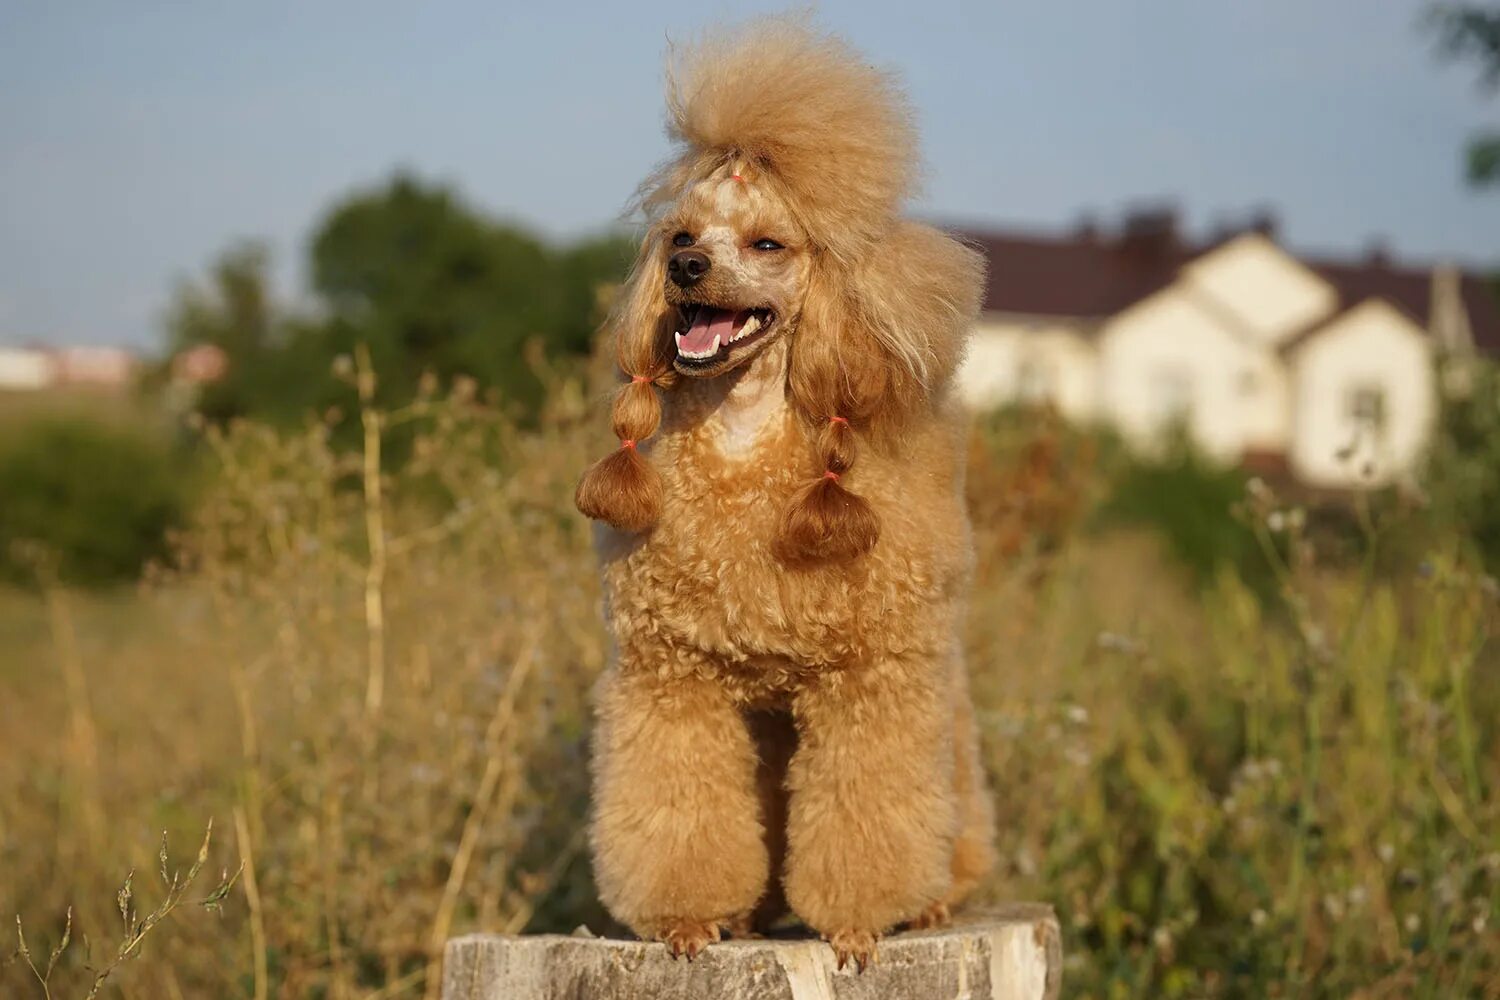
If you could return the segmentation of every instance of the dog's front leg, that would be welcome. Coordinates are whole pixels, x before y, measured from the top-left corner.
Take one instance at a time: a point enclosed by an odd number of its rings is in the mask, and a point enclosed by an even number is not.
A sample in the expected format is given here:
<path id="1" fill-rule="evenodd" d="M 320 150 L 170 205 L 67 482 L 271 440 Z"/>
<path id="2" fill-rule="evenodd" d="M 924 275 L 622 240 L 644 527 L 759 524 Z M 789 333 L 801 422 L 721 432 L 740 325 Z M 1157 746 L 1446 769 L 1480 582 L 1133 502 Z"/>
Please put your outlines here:
<path id="1" fill-rule="evenodd" d="M 789 769 L 790 801 L 785 885 L 788 901 L 798 915 L 833 944 L 841 967 L 851 959 L 862 968 L 875 958 L 876 939 L 890 927 L 916 917 L 945 898 L 951 883 L 950 861 L 958 822 L 953 790 L 952 696 L 950 671 L 943 660 L 905 657 L 876 664 L 855 666 L 821 675 L 793 703 L 801 741 Z"/>
<path id="2" fill-rule="evenodd" d="M 667 677 L 649 665 L 623 660 L 603 677 L 597 695 L 597 725 L 593 751 L 594 797 L 591 836 L 595 873 L 602 900 L 613 915 L 644 937 L 664 940 L 675 955 L 693 956 L 730 926 L 743 924 L 766 888 L 769 864 L 760 818 L 756 781 L 757 753 L 744 717 L 719 685 L 698 675 Z"/>

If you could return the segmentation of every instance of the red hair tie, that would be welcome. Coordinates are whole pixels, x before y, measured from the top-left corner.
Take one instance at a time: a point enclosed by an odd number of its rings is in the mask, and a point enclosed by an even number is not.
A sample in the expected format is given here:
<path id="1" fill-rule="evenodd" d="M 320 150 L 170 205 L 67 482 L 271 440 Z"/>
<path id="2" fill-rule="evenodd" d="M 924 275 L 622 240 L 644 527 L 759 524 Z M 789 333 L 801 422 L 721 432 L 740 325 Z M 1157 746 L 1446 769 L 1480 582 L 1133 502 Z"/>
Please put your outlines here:
<path id="1" fill-rule="evenodd" d="M 840 424 L 845 426 L 849 426 L 849 422 L 845 417 L 834 415 L 829 418 L 830 423 Z"/>
<path id="2" fill-rule="evenodd" d="M 639 375 L 632 375 L 631 380 L 632 384 L 639 383 L 648 383 L 652 381 L 650 377 Z"/>
<path id="3" fill-rule="evenodd" d="M 633 439 L 622 439 L 621 445 L 622 449 L 635 449 L 637 442 Z"/>
<path id="4" fill-rule="evenodd" d="M 830 469 L 824 472 L 824 479 L 837 481 L 841 478 L 839 473 L 837 473 Z"/>
<path id="5" fill-rule="evenodd" d="M 747 183 L 741 175 L 737 173 L 733 173 L 731 176 L 732 179 L 739 182 L 743 184 Z"/>

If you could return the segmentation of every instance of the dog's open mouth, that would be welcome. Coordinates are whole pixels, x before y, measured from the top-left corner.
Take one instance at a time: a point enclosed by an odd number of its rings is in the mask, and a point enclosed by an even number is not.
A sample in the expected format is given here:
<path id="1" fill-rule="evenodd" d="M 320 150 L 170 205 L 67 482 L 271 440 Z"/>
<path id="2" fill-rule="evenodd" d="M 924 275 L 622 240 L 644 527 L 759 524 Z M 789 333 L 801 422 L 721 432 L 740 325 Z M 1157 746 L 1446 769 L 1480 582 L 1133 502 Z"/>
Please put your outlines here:
<path id="1" fill-rule="evenodd" d="M 678 363 L 690 366 L 711 366 L 718 357 L 764 336 L 775 325 L 776 315 L 770 309 L 758 308 L 739 310 L 718 309 L 707 305 L 691 304 L 679 308 L 679 329 L 675 335 Z"/>

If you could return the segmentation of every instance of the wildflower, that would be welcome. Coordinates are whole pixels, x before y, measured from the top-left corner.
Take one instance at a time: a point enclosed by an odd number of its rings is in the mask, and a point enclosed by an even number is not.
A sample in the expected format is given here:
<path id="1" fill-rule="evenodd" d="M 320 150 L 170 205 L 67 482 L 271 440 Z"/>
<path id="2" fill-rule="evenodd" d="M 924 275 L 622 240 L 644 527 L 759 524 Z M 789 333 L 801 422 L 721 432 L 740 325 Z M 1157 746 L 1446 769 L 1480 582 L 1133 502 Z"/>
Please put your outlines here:
<path id="1" fill-rule="evenodd" d="M 1075 704 L 1066 706 L 1065 713 L 1069 721 L 1079 725 L 1083 725 L 1087 723 L 1089 719 L 1089 714 L 1087 709 L 1083 706 Z"/>
<path id="2" fill-rule="evenodd" d="M 1348 890 L 1347 897 L 1349 905 L 1353 908 L 1358 908 L 1362 906 L 1367 898 L 1367 891 L 1363 885 L 1355 885 Z"/>
<path id="3" fill-rule="evenodd" d="M 1382 863 L 1388 864 L 1393 860 L 1395 853 L 1394 847 L 1388 842 L 1381 842 L 1377 848 L 1377 855 Z"/>
<path id="4" fill-rule="evenodd" d="M 1267 526 L 1272 532 L 1277 533 L 1283 531 L 1286 526 L 1286 517 L 1282 511 L 1277 510 L 1271 512 L 1266 519 Z"/>
<path id="5" fill-rule="evenodd" d="M 1253 927 L 1260 928 L 1267 922 L 1267 915 L 1264 909 L 1257 907 L 1250 913 L 1250 921 Z"/>
<path id="6" fill-rule="evenodd" d="M 1107 631 L 1102 631 L 1096 638 L 1096 645 L 1101 649 L 1133 655 L 1144 652 L 1144 645 L 1137 640 L 1125 635 Z"/>
<path id="7" fill-rule="evenodd" d="M 1403 926 L 1408 933 L 1416 933 L 1420 926 L 1420 918 L 1415 914 L 1408 914 L 1403 921 Z"/>
<path id="8" fill-rule="evenodd" d="M 1326 894 L 1323 898 L 1323 907 L 1331 919 L 1336 923 L 1341 919 L 1344 913 L 1344 905 L 1342 900 L 1338 896 L 1331 894 Z"/>

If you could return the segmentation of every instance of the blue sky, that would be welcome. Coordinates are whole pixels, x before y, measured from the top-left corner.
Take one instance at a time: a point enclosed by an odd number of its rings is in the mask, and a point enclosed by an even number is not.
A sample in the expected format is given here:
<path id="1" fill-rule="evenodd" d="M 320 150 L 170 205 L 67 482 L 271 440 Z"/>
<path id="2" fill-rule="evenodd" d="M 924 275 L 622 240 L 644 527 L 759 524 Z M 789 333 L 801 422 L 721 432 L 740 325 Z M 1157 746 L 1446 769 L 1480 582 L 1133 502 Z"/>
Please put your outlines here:
<path id="1" fill-rule="evenodd" d="M 199 273 L 214 254 L 240 237 L 264 238 L 275 252 L 280 295 L 295 298 L 304 243 L 316 218 L 336 198 L 402 168 L 455 184 L 475 205 L 561 238 L 605 227 L 617 217 L 639 177 L 663 155 L 660 85 L 663 42 L 773 4 L 637 4 L 263 0 L 255 4 L 9 0 L 0 9 L 0 341 L 154 343 L 175 282 Z M 1480 94 L 1472 70 L 1440 63 L 1418 26 L 1421 0 L 1026 0 L 990 2 L 843 0 L 817 5 L 816 18 L 904 75 L 920 115 L 929 180 L 918 212 L 938 219 L 1063 228 L 1088 208 L 1107 219 L 1127 200 L 1175 198 L 1196 228 L 1266 203 L 1278 210 L 1285 239 L 1296 248 L 1359 254 L 1372 237 L 1386 237 L 1400 257 L 1500 264 L 1500 195 L 1465 191 L 1458 156 L 1467 134 L 1500 119 L 1500 97 Z"/>

